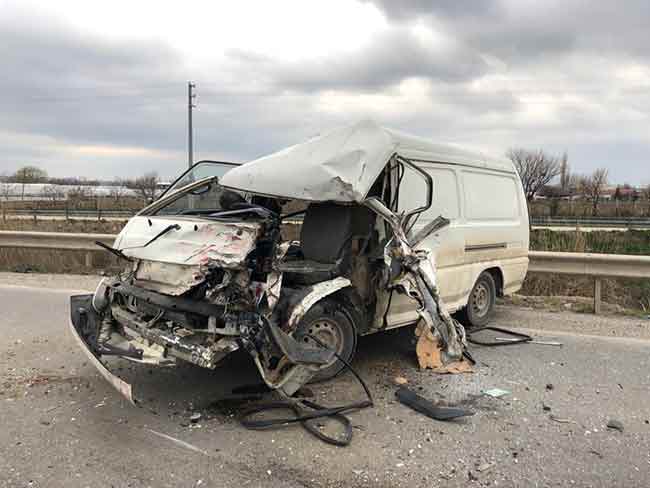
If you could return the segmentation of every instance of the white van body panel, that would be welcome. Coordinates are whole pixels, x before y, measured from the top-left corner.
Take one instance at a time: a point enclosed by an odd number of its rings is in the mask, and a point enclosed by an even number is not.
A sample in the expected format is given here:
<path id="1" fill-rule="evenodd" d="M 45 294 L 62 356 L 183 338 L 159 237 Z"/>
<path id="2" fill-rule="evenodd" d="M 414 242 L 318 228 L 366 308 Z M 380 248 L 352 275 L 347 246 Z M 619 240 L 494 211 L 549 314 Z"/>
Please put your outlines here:
<path id="1" fill-rule="evenodd" d="M 470 293 L 480 274 L 488 269 L 496 277 L 498 293 L 505 295 L 514 293 L 521 287 L 528 268 L 529 231 L 527 206 L 519 177 L 513 166 L 509 169 L 479 168 L 462 164 L 411 160 L 430 174 L 434 181 L 434 197 L 432 207 L 419 218 L 414 228 L 415 232 L 440 214 L 451 221 L 450 225 L 425 239 L 418 247 L 433 251 L 440 287 L 441 298 L 450 313 L 459 310 L 467 305 Z M 417 321 L 416 303 L 402 294 L 394 294 L 387 318 L 387 328 L 396 327 Z M 418 183 L 414 176 L 410 182 L 405 175 L 405 182 L 399 199 L 401 209 L 417 207 Z"/>

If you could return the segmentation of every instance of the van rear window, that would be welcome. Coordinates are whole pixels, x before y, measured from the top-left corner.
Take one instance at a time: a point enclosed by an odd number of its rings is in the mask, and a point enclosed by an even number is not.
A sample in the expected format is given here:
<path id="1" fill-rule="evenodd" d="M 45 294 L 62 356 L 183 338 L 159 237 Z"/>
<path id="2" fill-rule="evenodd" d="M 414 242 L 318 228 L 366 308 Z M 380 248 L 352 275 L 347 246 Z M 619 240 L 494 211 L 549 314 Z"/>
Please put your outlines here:
<path id="1" fill-rule="evenodd" d="M 520 214 L 519 200 L 516 182 L 512 177 L 483 172 L 463 171 L 465 206 L 467 220 L 519 220 Z"/>

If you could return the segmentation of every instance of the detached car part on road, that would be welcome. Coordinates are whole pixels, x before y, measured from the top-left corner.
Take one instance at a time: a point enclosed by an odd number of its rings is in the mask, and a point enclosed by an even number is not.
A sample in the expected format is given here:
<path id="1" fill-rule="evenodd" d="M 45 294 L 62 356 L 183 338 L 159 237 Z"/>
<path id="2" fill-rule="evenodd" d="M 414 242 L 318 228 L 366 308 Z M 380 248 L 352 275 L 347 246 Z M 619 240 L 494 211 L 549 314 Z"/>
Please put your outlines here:
<path id="1" fill-rule="evenodd" d="M 172 365 L 179 359 L 212 370 L 230 352 L 241 348 L 250 354 L 266 384 L 290 396 L 309 380 L 330 378 L 344 367 L 334 353 L 349 361 L 355 352 L 357 335 L 388 329 L 393 295 L 403 295 L 417 314 L 403 324 L 418 322 L 419 341 L 429 341 L 441 368 L 462 362 L 466 344 L 464 327 L 450 316 L 440 297 L 433 250 L 427 243 L 429 236 L 436 235 L 450 223 L 443 215 L 417 224 L 420 217 L 432 211 L 435 181 L 422 165 L 443 161 L 485 168 L 485 158 L 381 128 L 372 122 L 361 122 L 240 166 L 228 163 L 200 162 L 179 178 L 166 193 L 130 220 L 109 250 L 125 261 L 124 271 L 102 281 L 93 295 L 71 296 L 72 328 L 94 359 L 112 355 L 147 364 Z M 299 242 L 283 236 L 284 224 L 303 215 Z M 128 398 L 131 391 L 116 378 L 112 381 Z M 101 372 L 111 380 L 108 370 Z"/>

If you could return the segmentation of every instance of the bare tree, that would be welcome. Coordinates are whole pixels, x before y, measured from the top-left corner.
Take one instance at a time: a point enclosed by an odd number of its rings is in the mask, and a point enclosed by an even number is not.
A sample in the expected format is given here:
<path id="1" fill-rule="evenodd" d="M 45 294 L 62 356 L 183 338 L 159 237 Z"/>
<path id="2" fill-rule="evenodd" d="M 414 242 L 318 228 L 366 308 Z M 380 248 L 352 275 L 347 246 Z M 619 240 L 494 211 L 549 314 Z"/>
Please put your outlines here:
<path id="1" fill-rule="evenodd" d="M 560 187 L 563 193 L 566 194 L 570 191 L 570 188 L 572 176 L 568 162 L 568 155 L 565 151 L 562 156 L 560 163 Z"/>
<path id="2" fill-rule="evenodd" d="M 52 201 L 56 201 L 64 198 L 64 194 L 60 189 L 58 185 L 50 184 L 43 188 L 43 195 L 47 198 L 51 199 Z"/>
<path id="3" fill-rule="evenodd" d="M 592 216 L 598 216 L 598 206 L 608 183 L 608 170 L 605 168 L 599 168 L 590 175 L 581 177 L 580 182 L 580 188 L 582 192 L 592 203 Z"/>
<path id="4" fill-rule="evenodd" d="M 109 195 L 113 200 L 118 201 L 124 196 L 126 195 L 126 187 L 129 181 L 123 180 L 118 178 L 114 180 L 110 186 Z"/>
<path id="5" fill-rule="evenodd" d="M 650 183 L 646 188 L 642 189 L 642 198 L 646 200 L 650 201 Z"/>
<path id="6" fill-rule="evenodd" d="M 9 179 L 15 182 L 21 184 L 21 200 L 24 200 L 25 185 L 29 183 L 39 183 L 45 181 L 47 178 L 47 172 L 37 167 L 33 166 L 26 166 L 17 170 Z"/>
<path id="7" fill-rule="evenodd" d="M 641 198 L 643 198 L 647 203 L 646 215 L 650 217 L 650 184 L 648 184 L 641 192 Z"/>
<path id="8" fill-rule="evenodd" d="M 513 148 L 508 151 L 507 156 L 514 164 L 520 176 L 526 198 L 530 202 L 541 189 L 552 181 L 557 176 L 561 173 L 561 163 L 567 159 L 566 153 L 560 158 L 545 154 L 541 149 L 536 151 L 530 151 L 520 148 Z"/>
<path id="9" fill-rule="evenodd" d="M 89 197 L 90 191 L 88 187 L 83 185 L 79 185 L 67 191 L 67 200 L 71 202 L 75 207 L 81 203 L 84 200 Z"/>
<path id="10" fill-rule="evenodd" d="M 0 178 L 0 198 L 3 198 L 8 201 L 10 196 L 12 195 L 13 184 L 9 180 L 4 174 Z"/>
<path id="11" fill-rule="evenodd" d="M 131 181 L 127 182 L 127 187 L 134 190 L 143 198 L 148 202 L 154 199 L 157 191 L 159 180 L 158 173 L 152 172 L 146 174 Z"/>

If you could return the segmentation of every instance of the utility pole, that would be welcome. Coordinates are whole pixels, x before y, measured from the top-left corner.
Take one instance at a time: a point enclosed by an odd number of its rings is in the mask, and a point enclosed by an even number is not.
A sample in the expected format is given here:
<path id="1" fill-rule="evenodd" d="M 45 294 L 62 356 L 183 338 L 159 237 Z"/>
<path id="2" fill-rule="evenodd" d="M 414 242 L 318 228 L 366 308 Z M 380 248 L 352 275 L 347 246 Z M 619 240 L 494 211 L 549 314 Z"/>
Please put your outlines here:
<path id="1" fill-rule="evenodd" d="M 193 164 L 193 133 L 192 114 L 193 110 L 196 106 L 194 103 L 194 99 L 197 95 L 193 91 L 195 84 L 189 80 L 188 85 L 188 165 L 190 168 Z"/>

